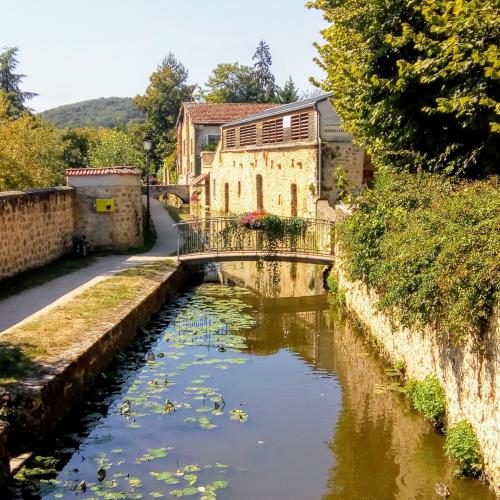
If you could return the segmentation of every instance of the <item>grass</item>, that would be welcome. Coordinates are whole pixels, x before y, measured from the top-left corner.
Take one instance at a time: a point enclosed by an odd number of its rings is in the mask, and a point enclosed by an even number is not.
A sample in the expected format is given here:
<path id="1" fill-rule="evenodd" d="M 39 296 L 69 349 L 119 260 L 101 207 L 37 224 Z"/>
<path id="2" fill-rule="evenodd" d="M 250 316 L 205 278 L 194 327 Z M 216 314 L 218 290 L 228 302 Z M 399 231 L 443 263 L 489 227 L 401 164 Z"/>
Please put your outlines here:
<path id="1" fill-rule="evenodd" d="M 176 207 L 166 204 L 164 204 L 164 206 L 170 216 L 174 221 L 176 223 L 191 219 L 192 218 L 190 214 L 182 211 L 185 209 L 182 207 Z"/>
<path id="2" fill-rule="evenodd" d="M 98 283 L 70 300 L 32 321 L 15 328 L 0 336 L 0 385 L 13 384 L 30 372 L 35 372 L 41 363 L 48 364 L 77 357 L 83 348 L 98 339 L 107 326 L 125 314 L 158 285 L 173 268 L 171 261 L 165 260 L 129 269 Z"/>
<path id="3" fill-rule="evenodd" d="M 11 296 L 22 292 L 26 290 L 43 284 L 54 279 L 86 267 L 94 261 L 94 257 L 90 256 L 79 258 L 74 258 L 69 256 L 65 256 L 38 269 L 26 271 L 13 277 L 0 281 L 0 300 L 3 300 Z"/>

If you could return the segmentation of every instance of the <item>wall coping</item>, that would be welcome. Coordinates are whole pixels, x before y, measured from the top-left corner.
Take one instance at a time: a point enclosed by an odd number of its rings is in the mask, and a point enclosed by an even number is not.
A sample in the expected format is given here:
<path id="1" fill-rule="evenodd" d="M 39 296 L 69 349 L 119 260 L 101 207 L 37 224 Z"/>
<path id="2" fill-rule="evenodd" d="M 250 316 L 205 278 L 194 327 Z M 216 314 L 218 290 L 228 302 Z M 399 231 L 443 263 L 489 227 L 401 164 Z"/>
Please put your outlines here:
<path id="1" fill-rule="evenodd" d="M 20 196 L 27 196 L 48 194 L 52 194 L 64 192 L 73 192 L 75 188 L 68 186 L 60 186 L 58 187 L 32 189 L 21 191 L 8 191 L 0 192 L 0 200 L 19 197 Z"/>
<path id="2" fill-rule="evenodd" d="M 67 177 L 78 176 L 112 175 L 142 175 L 141 170 L 137 168 L 129 166 L 115 166 L 117 167 L 95 168 L 70 168 L 65 170 L 65 174 Z"/>

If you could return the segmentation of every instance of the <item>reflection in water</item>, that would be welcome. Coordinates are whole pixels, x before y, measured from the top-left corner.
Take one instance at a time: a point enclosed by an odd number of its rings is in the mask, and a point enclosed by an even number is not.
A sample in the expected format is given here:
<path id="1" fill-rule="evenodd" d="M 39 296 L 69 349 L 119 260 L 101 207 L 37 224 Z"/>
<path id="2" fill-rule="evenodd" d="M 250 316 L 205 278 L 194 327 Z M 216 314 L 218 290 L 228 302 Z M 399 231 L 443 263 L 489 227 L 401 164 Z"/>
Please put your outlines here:
<path id="1" fill-rule="evenodd" d="M 493 498 L 479 482 L 452 479 L 453 465 L 442 454 L 443 439 L 425 422 L 411 411 L 399 392 L 375 392 L 375 384 L 386 385 L 392 380 L 355 327 L 330 306 L 321 291 L 323 269 L 317 266 L 274 264 L 237 263 L 223 266 L 222 281 L 246 286 L 247 291 L 233 286 L 205 285 L 179 297 L 173 305 L 167 306 L 149 326 L 158 331 L 148 345 L 135 345 L 125 356 L 136 360 L 108 375 L 109 383 L 96 391 L 85 412 L 70 422 L 37 453 L 66 457 L 59 467 L 55 486 L 39 482 L 14 498 L 55 498 L 55 491 L 64 498 L 111 498 L 145 498 L 171 495 L 242 500 L 416 499 L 435 498 L 434 485 L 438 481 L 447 483 L 456 499 L 484 499 Z M 100 462 L 107 468 L 107 480 L 96 483 L 96 467 Z M 231 410 L 242 410 L 249 420 L 240 423 L 231 418 Z M 156 355 L 156 363 L 144 362 L 145 349 Z M 207 342 L 201 333 L 211 329 L 219 332 Z M 176 412 L 164 411 L 166 398 L 176 405 Z M 220 346 L 227 331 L 232 338 L 232 346 Z M 82 479 L 90 486 L 85 493 L 76 488 Z M 228 484 L 207 494 L 206 485 Z M 272 267 L 282 276 L 277 282 Z M 215 464 L 227 464 L 219 470 Z"/>

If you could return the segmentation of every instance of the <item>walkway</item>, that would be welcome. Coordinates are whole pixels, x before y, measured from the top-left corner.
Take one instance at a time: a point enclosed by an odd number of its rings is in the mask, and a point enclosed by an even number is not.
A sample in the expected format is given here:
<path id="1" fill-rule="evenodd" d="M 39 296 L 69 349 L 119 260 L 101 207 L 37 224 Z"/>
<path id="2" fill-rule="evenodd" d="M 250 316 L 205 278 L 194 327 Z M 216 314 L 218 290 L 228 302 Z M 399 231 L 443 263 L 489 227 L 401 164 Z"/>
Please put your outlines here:
<path id="1" fill-rule="evenodd" d="M 175 254 L 177 250 L 177 231 L 171 227 L 174 222 L 159 201 L 151 199 L 151 214 L 157 233 L 157 241 L 151 250 L 143 254 L 135 255 L 114 255 L 99 257 L 87 267 L 60 277 L 36 287 L 10 297 L 0 302 L 0 333 L 15 325 L 29 321 L 48 310 L 68 300 L 85 289 L 106 278 L 122 270 L 167 257 Z"/>

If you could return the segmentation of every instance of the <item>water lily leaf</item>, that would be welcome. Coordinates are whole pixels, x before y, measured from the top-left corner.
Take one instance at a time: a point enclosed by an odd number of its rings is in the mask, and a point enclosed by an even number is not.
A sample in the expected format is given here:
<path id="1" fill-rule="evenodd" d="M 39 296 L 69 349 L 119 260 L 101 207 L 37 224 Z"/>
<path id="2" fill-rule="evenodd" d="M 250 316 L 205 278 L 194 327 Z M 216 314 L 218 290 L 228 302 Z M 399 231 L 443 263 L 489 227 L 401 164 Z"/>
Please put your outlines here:
<path id="1" fill-rule="evenodd" d="M 188 474 L 184 475 L 184 480 L 186 480 L 190 486 L 194 485 L 197 481 L 198 480 L 198 476 L 195 474 Z"/>
<path id="2" fill-rule="evenodd" d="M 216 468 L 228 468 L 229 466 L 225 464 L 217 462 L 214 464 Z"/>
<path id="3" fill-rule="evenodd" d="M 198 465 L 190 464 L 192 465 L 187 465 L 184 467 L 184 471 L 187 472 L 193 472 L 200 471 L 201 469 Z"/>
<path id="4" fill-rule="evenodd" d="M 243 422 L 242 423 L 247 421 L 248 419 L 248 415 L 244 410 L 240 409 L 234 409 L 230 411 L 231 415 L 231 419 L 236 421 Z"/>
<path id="5" fill-rule="evenodd" d="M 210 486 L 216 489 L 220 489 L 225 488 L 228 486 L 228 482 L 223 480 L 218 480 L 213 482 L 212 482 Z"/>
<path id="6" fill-rule="evenodd" d="M 149 493 L 149 496 L 158 498 L 159 497 L 164 497 L 164 494 L 162 492 L 156 491 L 154 491 Z"/>
<path id="7" fill-rule="evenodd" d="M 131 487 L 140 487 L 142 483 L 140 478 L 134 477 L 133 478 L 132 476 L 127 478 L 128 482 Z"/>
<path id="8" fill-rule="evenodd" d="M 198 488 L 196 487 L 190 487 L 192 486 L 185 488 L 182 491 L 183 496 L 189 496 L 198 494 Z"/>

